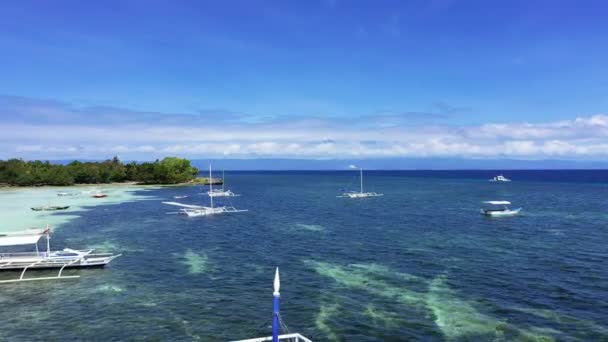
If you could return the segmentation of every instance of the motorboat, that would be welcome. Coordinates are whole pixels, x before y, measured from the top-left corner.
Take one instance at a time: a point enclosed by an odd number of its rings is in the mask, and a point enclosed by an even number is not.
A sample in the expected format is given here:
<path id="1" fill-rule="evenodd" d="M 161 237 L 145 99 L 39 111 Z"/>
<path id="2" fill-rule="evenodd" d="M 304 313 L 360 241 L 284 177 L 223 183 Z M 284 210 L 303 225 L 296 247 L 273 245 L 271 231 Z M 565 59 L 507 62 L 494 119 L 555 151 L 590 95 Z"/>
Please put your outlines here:
<path id="1" fill-rule="evenodd" d="M 510 182 L 511 180 L 505 177 L 501 174 L 496 176 L 491 179 L 490 180 L 490 181 L 495 182 Z"/>
<path id="2" fill-rule="evenodd" d="M 25 231 L 0 233 L 0 247 L 10 247 L 27 245 L 31 245 L 35 246 L 35 251 L 31 252 L 22 252 L 0 253 L 0 271 L 9 270 L 22 270 L 19 278 L 4 280 L 0 280 L 0 283 L 8 283 L 28 281 L 78 278 L 79 275 L 63 276 L 62 271 L 67 268 L 103 267 L 119 256 L 121 254 L 103 253 L 94 253 L 94 249 L 82 250 L 76 250 L 68 248 L 58 251 L 52 251 L 50 248 L 50 226 L 43 229 L 30 229 Z M 33 269 L 59 269 L 58 275 L 54 276 L 27 278 L 25 277 L 26 271 Z M 46 240 L 46 251 L 40 251 L 38 246 L 39 240 L 44 237 Z"/>
<path id="3" fill-rule="evenodd" d="M 516 215 L 520 212 L 522 208 L 513 209 L 509 209 L 508 206 L 512 203 L 508 201 L 485 201 L 482 203 L 489 204 L 488 208 L 483 208 L 479 210 L 482 215 L 495 217 L 512 216 Z"/>
<path id="4" fill-rule="evenodd" d="M 104 198 L 109 196 L 106 194 L 101 193 L 97 193 L 95 194 L 91 197 L 96 198 Z"/>

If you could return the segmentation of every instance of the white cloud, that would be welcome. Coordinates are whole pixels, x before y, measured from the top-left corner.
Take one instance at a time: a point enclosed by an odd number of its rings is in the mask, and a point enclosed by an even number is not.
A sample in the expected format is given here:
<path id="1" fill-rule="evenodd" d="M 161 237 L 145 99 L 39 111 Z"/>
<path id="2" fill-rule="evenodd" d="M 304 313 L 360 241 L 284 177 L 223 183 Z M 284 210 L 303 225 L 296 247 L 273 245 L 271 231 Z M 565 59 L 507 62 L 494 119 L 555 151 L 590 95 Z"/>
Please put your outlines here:
<path id="1" fill-rule="evenodd" d="M 196 116 L 153 113 L 141 113 L 117 109 L 76 109 L 52 102 L 37 102 L 33 105 L 22 99 L 8 106 L 5 98 L 0 104 L 0 157 L 51 158 L 99 158 L 118 154 L 127 158 L 155 158 L 170 155 L 180 155 L 190 157 L 216 157 L 227 156 L 235 158 L 265 157 L 326 158 L 427 157 L 472 157 L 479 158 L 516 157 L 532 159 L 550 158 L 597 159 L 608 157 L 608 115 L 601 114 L 545 123 L 491 123 L 475 126 L 454 126 L 431 124 L 410 126 L 403 116 L 383 116 L 382 121 L 395 120 L 385 125 L 370 125 L 370 117 L 342 119 L 338 118 L 273 118 L 257 121 L 239 120 L 238 115 L 230 112 L 230 120 L 201 120 Z M 121 124 L 120 116 L 127 116 Z"/>

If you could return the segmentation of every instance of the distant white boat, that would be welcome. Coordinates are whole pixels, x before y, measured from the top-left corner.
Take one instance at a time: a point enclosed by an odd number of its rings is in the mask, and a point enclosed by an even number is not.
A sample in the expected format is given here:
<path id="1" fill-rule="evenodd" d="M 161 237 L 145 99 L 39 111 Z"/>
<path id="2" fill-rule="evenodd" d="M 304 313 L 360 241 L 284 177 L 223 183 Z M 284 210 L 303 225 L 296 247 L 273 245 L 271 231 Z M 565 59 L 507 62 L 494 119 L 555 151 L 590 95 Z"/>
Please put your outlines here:
<path id="1" fill-rule="evenodd" d="M 57 196 L 63 197 L 68 196 L 76 196 L 79 194 L 77 193 L 72 193 L 64 192 L 61 192 L 57 193 Z"/>
<path id="2" fill-rule="evenodd" d="M 383 196 L 383 194 L 381 194 L 374 192 L 364 192 L 363 189 L 363 177 L 362 168 L 360 168 L 360 191 L 358 192 L 354 191 L 346 192 L 341 195 L 337 196 L 337 197 L 358 198 L 374 197 Z"/>
<path id="3" fill-rule="evenodd" d="M 501 174 L 499 175 L 494 177 L 489 181 L 496 182 L 510 182 L 511 180 L 505 177 Z"/>
<path id="4" fill-rule="evenodd" d="M 177 195 L 173 197 L 176 199 L 181 199 L 186 198 L 189 196 L 187 195 Z"/>
<path id="5" fill-rule="evenodd" d="M 220 189 L 212 190 L 211 187 L 211 183 L 210 186 L 210 190 L 206 193 L 211 197 L 236 197 L 241 195 L 239 195 L 234 193 L 230 190 L 225 190 L 225 174 L 223 169 L 222 174 L 222 188 Z M 211 180 L 211 175 L 210 178 Z"/>
<path id="6" fill-rule="evenodd" d="M 507 206 L 511 204 L 509 201 L 484 201 L 483 203 L 489 204 L 494 207 L 488 208 L 483 208 L 479 210 L 482 215 L 495 217 L 512 216 L 516 215 L 520 212 L 522 208 L 518 208 L 513 210 L 509 209 Z"/>
<path id="7" fill-rule="evenodd" d="M 180 211 L 176 213 L 182 213 L 188 215 L 189 217 L 193 217 L 208 216 L 216 214 L 228 213 L 244 212 L 248 210 L 241 210 L 237 209 L 232 206 L 224 206 L 214 207 L 213 198 L 215 196 L 210 196 L 210 207 L 204 206 L 192 205 L 175 202 L 162 202 L 165 204 L 181 207 Z M 209 176 L 211 180 L 211 165 L 209 168 Z M 210 182 L 210 192 L 213 192 L 212 185 Z"/>

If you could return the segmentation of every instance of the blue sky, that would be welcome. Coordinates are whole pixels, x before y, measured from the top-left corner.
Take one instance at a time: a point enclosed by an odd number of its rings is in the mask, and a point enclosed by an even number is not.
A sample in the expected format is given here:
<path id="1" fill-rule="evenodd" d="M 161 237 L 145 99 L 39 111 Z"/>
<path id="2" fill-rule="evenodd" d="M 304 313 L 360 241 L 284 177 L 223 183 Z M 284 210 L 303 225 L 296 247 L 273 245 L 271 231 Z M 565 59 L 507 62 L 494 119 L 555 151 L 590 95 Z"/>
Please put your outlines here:
<path id="1" fill-rule="evenodd" d="M 323 1 L 17 1 L 0 3 L 0 131 L 0 157 L 49 158 L 105 157 L 118 153 L 132 158 L 147 159 L 171 153 L 191 157 L 379 158 L 383 157 L 544 158 L 602 160 L 608 143 L 608 19 L 608 4 L 604 1 Z"/>

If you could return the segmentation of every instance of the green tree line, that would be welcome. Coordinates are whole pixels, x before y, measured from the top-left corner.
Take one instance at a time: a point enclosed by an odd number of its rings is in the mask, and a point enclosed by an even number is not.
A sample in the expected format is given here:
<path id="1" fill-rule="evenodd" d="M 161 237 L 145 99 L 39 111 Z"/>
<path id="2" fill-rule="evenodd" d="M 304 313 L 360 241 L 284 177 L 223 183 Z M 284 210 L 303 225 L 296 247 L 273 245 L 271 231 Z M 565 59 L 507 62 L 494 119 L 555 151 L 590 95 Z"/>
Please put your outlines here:
<path id="1" fill-rule="evenodd" d="M 95 184 L 115 182 L 125 182 L 132 181 L 147 184 L 175 184 L 190 181 L 195 178 L 198 173 L 198 169 L 191 166 L 190 160 L 173 157 L 169 157 L 153 162 L 146 162 L 140 163 L 132 162 L 124 164 L 115 156 L 113 159 L 100 162 L 84 162 L 74 161 L 66 165 L 54 164 L 44 161 L 25 161 L 21 159 L 0 160 L 0 183 L 11 185 L 26 186 L 89 184 Z"/>

